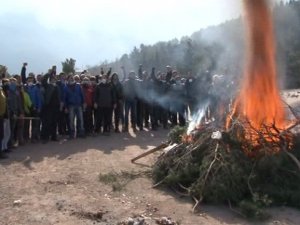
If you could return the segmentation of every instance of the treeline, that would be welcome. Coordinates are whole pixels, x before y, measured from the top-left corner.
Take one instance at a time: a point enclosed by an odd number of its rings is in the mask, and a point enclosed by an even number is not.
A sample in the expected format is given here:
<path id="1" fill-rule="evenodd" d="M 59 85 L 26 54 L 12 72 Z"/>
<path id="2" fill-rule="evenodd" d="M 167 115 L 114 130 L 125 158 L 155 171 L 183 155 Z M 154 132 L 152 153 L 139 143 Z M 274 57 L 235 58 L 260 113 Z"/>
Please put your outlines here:
<path id="1" fill-rule="evenodd" d="M 238 79 L 242 73 L 244 54 L 244 27 L 242 19 L 238 18 L 219 25 L 200 30 L 189 36 L 182 37 L 180 40 L 176 39 L 166 42 L 159 42 L 153 45 L 146 45 L 142 44 L 138 47 L 134 47 L 131 53 L 122 55 L 121 57 L 113 62 L 105 62 L 98 66 L 93 67 L 88 69 L 94 73 L 99 73 L 101 67 L 112 67 L 116 70 L 122 66 L 129 70 L 133 69 L 137 70 L 138 66 L 142 63 L 144 69 L 150 71 L 152 67 L 156 67 L 158 71 L 165 71 L 165 66 L 169 65 L 175 68 L 183 74 L 185 74 L 190 71 L 193 73 L 201 76 L 206 70 L 216 74 L 223 74 Z M 299 74 L 300 70 L 300 2 L 294 0 L 286 3 L 280 2 L 273 8 L 274 14 L 275 31 L 277 39 L 277 59 L 278 71 L 281 83 L 285 88 L 300 88 L 300 78 Z"/>

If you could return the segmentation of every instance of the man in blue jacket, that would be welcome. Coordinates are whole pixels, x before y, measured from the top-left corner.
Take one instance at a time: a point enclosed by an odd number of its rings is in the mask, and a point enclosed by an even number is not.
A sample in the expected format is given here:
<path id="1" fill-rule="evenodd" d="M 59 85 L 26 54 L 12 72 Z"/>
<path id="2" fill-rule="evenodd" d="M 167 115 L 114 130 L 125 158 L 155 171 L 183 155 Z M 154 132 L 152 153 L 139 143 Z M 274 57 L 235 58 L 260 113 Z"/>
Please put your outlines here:
<path id="1" fill-rule="evenodd" d="M 64 90 L 65 102 L 66 110 L 69 114 L 70 128 L 70 139 L 73 139 L 75 136 L 75 127 L 77 127 L 78 128 L 76 136 L 80 137 L 84 137 L 84 133 L 83 114 L 83 110 L 82 110 L 84 102 L 84 98 L 82 90 L 80 84 L 75 82 L 75 81 L 72 74 L 68 78 L 68 83 Z M 76 125 L 78 126 L 75 126 L 75 117 L 76 119 Z"/>

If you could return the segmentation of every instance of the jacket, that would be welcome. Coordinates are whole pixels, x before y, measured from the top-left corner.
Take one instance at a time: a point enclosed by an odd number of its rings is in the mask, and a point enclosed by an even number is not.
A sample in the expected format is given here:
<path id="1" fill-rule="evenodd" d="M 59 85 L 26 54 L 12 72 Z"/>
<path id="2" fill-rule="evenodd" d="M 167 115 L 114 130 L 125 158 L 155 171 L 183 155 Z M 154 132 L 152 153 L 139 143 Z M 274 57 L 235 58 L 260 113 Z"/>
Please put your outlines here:
<path id="1" fill-rule="evenodd" d="M 31 85 L 33 86 L 28 86 L 26 87 L 26 91 L 28 94 L 32 103 L 32 105 L 36 110 L 40 111 L 42 107 L 42 99 L 39 88 L 35 85 Z"/>
<path id="2" fill-rule="evenodd" d="M 24 102 L 24 110 L 25 114 L 30 114 L 31 112 L 32 106 L 32 102 L 28 93 L 24 91 L 22 91 L 22 93 L 24 101 L 23 104 Z"/>
<path id="3" fill-rule="evenodd" d="M 5 96 L 3 91 L 1 89 L 0 92 L 0 117 L 3 118 L 5 114 L 7 109 L 6 96 Z"/>
<path id="4" fill-rule="evenodd" d="M 84 86 L 83 84 L 82 89 L 84 97 L 84 102 L 86 103 L 87 107 L 93 107 L 94 99 L 94 87 L 90 86 L 92 85 Z"/>
<path id="5" fill-rule="evenodd" d="M 114 90 L 113 89 L 111 84 L 109 83 L 101 83 L 97 85 L 95 92 L 95 98 L 94 100 L 98 107 L 112 107 L 116 102 L 116 95 Z"/>
<path id="6" fill-rule="evenodd" d="M 72 85 L 67 85 L 64 90 L 65 100 L 64 102 L 66 107 L 74 106 L 79 107 L 77 106 L 82 106 L 84 102 L 84 98 L 81 86 L 79 84 L 76 84 Z"/>

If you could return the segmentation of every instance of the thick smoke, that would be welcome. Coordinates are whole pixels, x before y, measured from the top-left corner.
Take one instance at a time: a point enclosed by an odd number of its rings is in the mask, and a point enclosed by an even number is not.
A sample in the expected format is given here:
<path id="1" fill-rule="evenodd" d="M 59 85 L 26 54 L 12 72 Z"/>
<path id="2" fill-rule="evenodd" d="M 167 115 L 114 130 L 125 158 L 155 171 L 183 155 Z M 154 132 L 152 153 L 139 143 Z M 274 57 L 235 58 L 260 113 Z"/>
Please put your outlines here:
<path id="1" fill-rule="evenodd" d="M 293 61 L 294 50 L 298 47 L 294 45 L 298 42 L 300 33 L 300 18 L 298 13 L 299 9 L 294 8 L 294 4 L 298 4 L 299 8 L 299 2 L 294 2 L 287 5 L 278 4 L 274 9 L 274 25 L 275 33 L 277 41 L 277 67 L 279 80 L 281 88 L 287 88 L 291 87 L 296 84 L 294 79 L 293 79 L 295 71 L 288 67 L 289 62 Z"/>
<path id="2" fill-rule="evenodd" d="M 136 48 L 129 54 L 125 54 L 119 59 L 112 63 L 108 63 L 104 62 L 101 66 L 112 67 L 117 71 L 122 81 L 123 72 L 119 67 L 123 66 L 128 70 L 138 68 L 138 64 L 143 64 L 144 70 L 150 71 L 153 65 L 157 71 L 165 72 L 165 66 L 169 64 L 185 76 L 188 67 L 193 68 L 192 73 L 200 79 L 198 90 L 198 99 L 200 105 L 205 101 L 201 96 L 201 91 L 205 85 L 210 86 L 209 91 L 220 98 L 232 99 L 239 90 L 245 64 L 244 60 L 246 46 L 245 45 L 245 26 L 242 17 L 224 23 L 220 25 L 207 28 L 194 33 L 191 37 L 185 37 L 180 40 L 175 39 L 168 42 L 160 42 L 152 46 L 146 46 L 142 45 L 138 48 Z M 277 40 L 277 56 L 278 76 L 282 82 L 285 75 L 289 73 L 289 68 L 286 68 L 287 52 L 286 47 L 291 40 L 296 40 L 295 34 L 300 34 L 299 18 L 295 10 L 292 6 L 285 6 L 278 4 L 272 5 L 274 13 L 275 29 Z M 139 89 L 137 92 L 147 101 L 154 98 L 163 107 L 168 107 L 168 104 L 174 99 L 168 94 L 162 95 L 154 90 L 149 90 Z M 192 49 L 199 49 L 201 54 L 198 55 L 193 51 L 189 59 L 186 53 Z M 210 75 L 211 80 L 206 80 L 204 75 L 207 69 Z M 145 53 L 149 55 L 142 55 Z M 189 43 L 192 43 L 190 47 Z"/>

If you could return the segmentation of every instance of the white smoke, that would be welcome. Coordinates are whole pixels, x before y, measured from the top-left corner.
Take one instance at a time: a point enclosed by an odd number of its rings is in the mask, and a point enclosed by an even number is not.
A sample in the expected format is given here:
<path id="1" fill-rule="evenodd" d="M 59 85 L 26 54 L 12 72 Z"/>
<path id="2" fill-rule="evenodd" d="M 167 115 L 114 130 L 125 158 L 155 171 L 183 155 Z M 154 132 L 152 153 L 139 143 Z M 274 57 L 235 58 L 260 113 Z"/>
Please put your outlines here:
<path id="1" fill-rule="evenodd" d="M 208 102 L 206 103 L 200 107 L 199 108 L 196 114 L 195 113 L 192 117 L 191 123 L 190 121 L 187 131 L 187 135 L 190 135 L 192 131 L 193 131 L 200 125 L 203 120 L 205 116 L 205 113 L 208 107 L 209 103 Z"/>

